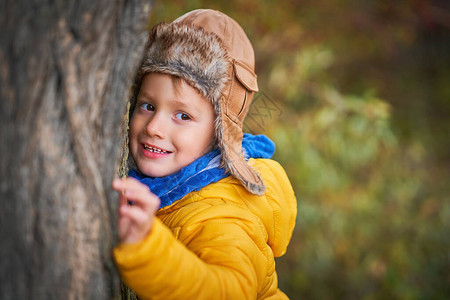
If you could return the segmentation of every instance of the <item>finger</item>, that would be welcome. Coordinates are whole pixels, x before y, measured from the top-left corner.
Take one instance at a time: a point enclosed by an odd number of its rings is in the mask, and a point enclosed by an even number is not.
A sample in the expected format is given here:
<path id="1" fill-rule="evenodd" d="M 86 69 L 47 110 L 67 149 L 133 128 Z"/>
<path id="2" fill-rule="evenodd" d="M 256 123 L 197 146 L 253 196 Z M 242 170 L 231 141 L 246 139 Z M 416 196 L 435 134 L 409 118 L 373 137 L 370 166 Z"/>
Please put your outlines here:
<path id="1" fill-rule="evenodd" d="M 143 231 L 147 232 L 151 225 L 153 218 L 154 218 L 152 214 L 149 214 L 143 210 L 132 206 L 122 206 L 120 210 L 120 212 L 121 218 L 129 220 L 130 224 L 128 225 L 136 227 L 139 231 Z"/>
<path id="2" fill-rule="evenodd" d="M 137 206 L 133 206 L 121 205 L 119 212 L 119 237 L 121 242 L 126 242 L 137 241 L 141 240 L 148 235 L 152 227 L 156 209 L 153 213 L 149 213 Z"/>
<path id="3" fill-rule="evenodd" d="M 137 205 L 143 205 L 140 201 L 149 201 L 145 199 L 150 198 L 152 193 L 150 192 L 148 187 L 137 180 L 133 178 L 125 178 L 123 179 L 115 179 L 112 183 L 113 188 L 118 191 L 121 196 L 121 202 L 125 201 L 130 205 L 136 204 Z M 134 198 L 140 202 L 136 203 L 130 198 Z"/>
<path id="4" fill-rule="evenodd" d="M 160 201 L 158 197 L 148 192 L 136 192 L 132 191 L 134 192 L 127 193 L 127 197 L 128 201 L 131 201 L 134 207 L 138 207 L 143 210 L 148 214 L 153 214 L 159 209 Z"/>
<path id="5" fill-rule="evenodd" d="M 122 178 L 117 178 L 112 181 L 112 185 L 113 189 L 115 189 L 116 191 L 120 191 L 124 188 L 122 187 L 124 183 L 123 182 L 124 179 Z"/>
<path id="6" fill-rule="evenodd" d="M 120 199 L 120 204 L 127 204 L 127 199 L 125 195 L 123 189 L 120 193 L 119 191 Z"/>
<path id="7" fill-rule="evenodd" d="M 138 197 L 134 198 L 129 198 L 130 205 L 134 208 L 138 208 L 142 210 L 147 214 L 150 215 L 155 214 L 157 210 L 158 210 L 160 205 L 160 201 L 159 198 L 152 196 L 146 197 L 142 197 L 140 194 Z"/>
<path id="8" fill-rule="evenodd" d="M 124 179 L 118 179 L 113 181 L 113 186 L 116 190 L 125 192 L 129 191 L 130 192 L 142 193 L 146 193 L 150 192 L 151 194 L 149 187 L 146 185 L 133 178 L 126 178 Z"/>
<path id="9" fill-rule="evenodd" d="M 122 240 L 130 230 L 131 226 L 131 222 L 130 218 L 126 217 L 125 217 L 121 214 L 119 218 L 118 225 L 118 229 L 119 239 Z"/>
<path id="10" fill-rule="evenodd" d="M 121 181 L 117 186 L 123 189 L 125 196 L 129 202 L 132 202 L 132 204 L 140 207 L 149 213 L 153 213 L 155 211 L 159 208 L 160 202 L 159 198 L 150 191 L 148 187 L 140 182 L 133 178 L 128 178 Z"/>
<path id="11" fill-rule="evenodd" d="M 113 189 L 115 189 L 119 194 L 119 203 L 121 204 L 125 204 L 127 203 L 127 199 L 125 195 L 125 190 L 122 188 L 121 187 L 120 179 L 115 179 L 114 181 L 113 179 L 112 185 Z"/>
<path id="12" fill-rule="evenodd" d="M 112 184 L 113 188 L 119 191 L 122 190 L 128 190 L 145 191 L 149 190 L 148 186 L 140 182 L 136 179 L 131 177 L 127 177 L 129 178 L 115 179 Z"/>

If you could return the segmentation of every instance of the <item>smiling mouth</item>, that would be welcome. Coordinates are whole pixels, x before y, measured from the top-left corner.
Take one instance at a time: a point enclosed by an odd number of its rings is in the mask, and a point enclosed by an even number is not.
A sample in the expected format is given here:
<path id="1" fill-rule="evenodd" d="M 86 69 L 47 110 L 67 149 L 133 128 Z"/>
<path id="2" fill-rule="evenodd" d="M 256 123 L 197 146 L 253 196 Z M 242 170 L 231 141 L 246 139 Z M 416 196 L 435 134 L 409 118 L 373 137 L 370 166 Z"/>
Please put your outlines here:
<path id="1" fill-rule="evenodd" d="M 153 153 L 163 154 L 167 154 L 171 153 L 170 151 L 166 151 L 159 148 L 152 147 L 144 144 L 143 146 L 145 150 L 146 150 Z"/>

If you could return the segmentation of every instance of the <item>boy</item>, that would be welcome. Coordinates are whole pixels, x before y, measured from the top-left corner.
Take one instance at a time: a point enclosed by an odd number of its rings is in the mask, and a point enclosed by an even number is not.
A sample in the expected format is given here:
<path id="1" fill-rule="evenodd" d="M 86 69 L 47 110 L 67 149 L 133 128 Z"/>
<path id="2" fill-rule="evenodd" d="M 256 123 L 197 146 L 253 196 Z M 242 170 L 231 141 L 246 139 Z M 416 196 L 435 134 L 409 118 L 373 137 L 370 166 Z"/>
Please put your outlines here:
<path id="1" fill-rule="evenodd" d="M 113 181 L 113 188 L 122 194 L 119 215 L 119 244 L 114 250 L 114 256 L 123 281 L 142 299 L 281 299 L 287 298 L 277 287 L 274 257 L 284 255 L 295 224 L 296 202 L 292 188 L 282 167 L 270 158 L 274 151 L 274 144 L 264 136 L 242 135 L 242 124 L 253 96 L 258 89 L 254 66 L 253 48 L 241 27 L 233 20 L 220 12 L 209 10 L 195 10 L 168 24 L 159 24 L 151 31 L 144 58 L 135 80 L 133 91 L 129 137 L 129 149 L 135 165 L 130 171 L 130 178 Z"/>

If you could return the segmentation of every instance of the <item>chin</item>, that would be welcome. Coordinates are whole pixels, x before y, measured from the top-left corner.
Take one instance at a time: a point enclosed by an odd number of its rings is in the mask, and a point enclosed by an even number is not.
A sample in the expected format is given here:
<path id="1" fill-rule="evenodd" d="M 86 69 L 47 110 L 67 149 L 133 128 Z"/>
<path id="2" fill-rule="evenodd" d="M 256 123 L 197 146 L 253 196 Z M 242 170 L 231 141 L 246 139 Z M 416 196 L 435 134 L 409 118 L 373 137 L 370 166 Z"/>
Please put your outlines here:
<path id="1" fill-rule="evenodd" d="M 143 168 L 144 169 L 139 168 L 140 172 L 145 175 L 149 177 L 165 177 L 173 174 L 177 172 L 177 171 L 158 170 L 151 170 Z"/>

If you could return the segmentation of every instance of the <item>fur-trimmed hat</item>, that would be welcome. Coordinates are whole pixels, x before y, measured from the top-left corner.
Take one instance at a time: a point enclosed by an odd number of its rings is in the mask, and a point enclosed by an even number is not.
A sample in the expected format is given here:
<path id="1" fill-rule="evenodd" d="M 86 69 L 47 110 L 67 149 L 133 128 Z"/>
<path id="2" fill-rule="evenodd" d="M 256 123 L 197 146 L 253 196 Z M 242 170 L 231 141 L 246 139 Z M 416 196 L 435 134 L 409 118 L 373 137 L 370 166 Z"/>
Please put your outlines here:
<path id="1" fill-rule="evenodd" d="M 162 23 L 157 25 L 151 30 L 145 51 L 145 56 L 135 79 L 132 102 L 132 110 L 144 75 L 151 72 L 158 72 L 177 76 L 183 79 L 190 85 L 195 88 L 207 99 L 212 102 L 216 115 L 215 136 L 222 155 L 222 166 L 232 175 L 239 180 L 249 192 L 260 195 L 264 193 L 265 189 L 264 183 L 255 170 L 246 161 L 242 148 L 243 133 L 242 128 L 244 119 L 250 106 L 254 93 L 258 91 L 257 78 L 254 72 L 255 61 L 253 48 L 244 31 L 237 22 L 221 12 L 205 9 L 198 9 L 190 12 L 180 17 L 171 23 Z"/>

